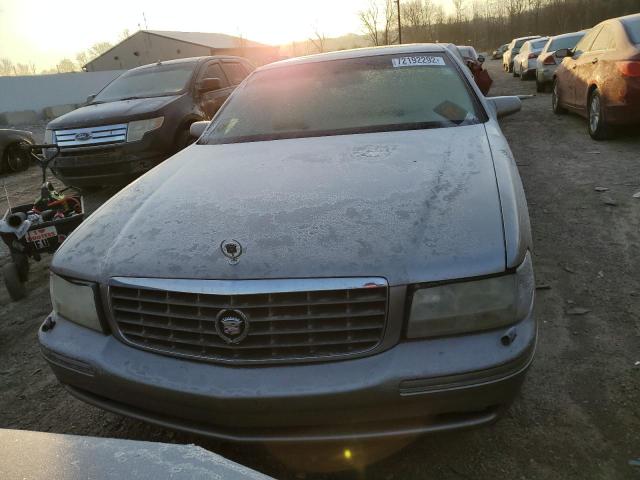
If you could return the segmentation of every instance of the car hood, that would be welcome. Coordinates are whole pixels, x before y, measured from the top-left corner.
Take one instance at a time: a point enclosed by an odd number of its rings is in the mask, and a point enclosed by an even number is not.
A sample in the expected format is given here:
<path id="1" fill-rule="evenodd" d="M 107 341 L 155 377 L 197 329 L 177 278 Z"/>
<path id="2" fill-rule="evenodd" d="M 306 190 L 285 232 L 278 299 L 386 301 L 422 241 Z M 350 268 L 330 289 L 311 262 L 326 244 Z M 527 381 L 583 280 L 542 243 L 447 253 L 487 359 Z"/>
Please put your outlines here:
<path id="1" fill-rule="evenodd" d="M 148 118 L 159 112 L 173 101 L 177 100 L 180 96 L 172 95 L 137 99 L 125 100 L 87 105 L 72 111 L 53 120 L 47 125 L 47 129 L 59 129 L 84 127 L 114 123 L 124 123 L 141 118 Z"/>
<path id="2" fill-rule="evenodd" d="M 99 282 L 115 276 L 213 279 L 234 279 L 375 276 L 385 277 L 391 285 L 478 276 L 500 272 L 505 270 L 505 247 L 501 212 L 493 160 L 483 124 L 463 127 L 217 145 L 192 145 L 130 185 L 94 213 L 65 242 L 53 259 L 52 267 L 57 273 Z M 237 264 L 231 265 L 219 248 L 225 239 L 235 239 L 244 250 Z"/>

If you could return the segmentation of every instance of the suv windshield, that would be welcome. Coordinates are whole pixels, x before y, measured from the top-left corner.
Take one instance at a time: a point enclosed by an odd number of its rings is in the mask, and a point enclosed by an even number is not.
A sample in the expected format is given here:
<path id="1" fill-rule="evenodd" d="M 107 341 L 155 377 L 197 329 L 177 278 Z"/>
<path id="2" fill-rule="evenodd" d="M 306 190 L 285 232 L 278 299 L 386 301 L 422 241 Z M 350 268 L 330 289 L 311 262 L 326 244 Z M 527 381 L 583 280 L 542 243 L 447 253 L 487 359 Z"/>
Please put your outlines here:
<path id="1" fill-rule="evenodd" d="M 125 73 L 105 87 L 96 97 L 92 103 L 100 103 L 135 98 L 142 98 L 175 94 L 185 89 L 195 67 L 195 62 L 174 64 L 156 65 L 138 70 L 132 70 Z"/>
<path id="2" fill-rule="evenodd" d="M 449 127 L 480 122 L 478 108 L 466 81 L 446 55 L 425 53 L 403 53 L 396 55 L 389 55 L 306 63 L 263 70 L 251 75 L 247 82 L 236 91 L 211 124 L 201 143 L 213 144 L 388 131 Z"/>

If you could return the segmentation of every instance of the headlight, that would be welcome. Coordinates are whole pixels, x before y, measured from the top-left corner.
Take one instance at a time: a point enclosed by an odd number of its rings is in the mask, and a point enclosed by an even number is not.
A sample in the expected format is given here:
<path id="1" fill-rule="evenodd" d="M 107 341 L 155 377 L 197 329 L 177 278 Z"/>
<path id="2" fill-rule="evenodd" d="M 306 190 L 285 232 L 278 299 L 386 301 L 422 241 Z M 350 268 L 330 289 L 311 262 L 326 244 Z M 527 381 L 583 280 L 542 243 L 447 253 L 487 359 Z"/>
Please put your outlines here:
<path id="1" fill-rule="evenodd" d="M 129 122 L 127 132 L 127 142 L 132 142 L 140 140 L 147 132 L 154 130 L 161 127 L 164 121 L 164 117 L 157 117 L 155 118 Z"/>
<path id="2" fill-rule="evenodd" d="M 53 131 L 48 129 L 46 131 L 45 129 L 44 142 L 46 144 L 52 144 L 53 142 Z"/>
<path id="3" fill-rule="evenodd" d="M 514 274 L 506 275 L 479 280 L 429 287 L 416 290 L 413 296 L 407 333 L 408 338 L 413 338 L 452 335 L 496 328 L 516 323 L 527 316 L 533 299 L 534 279 L 530 255 L 528 252 L 525 259 Z"/>
<path id="4" fill-rule="evenodd" d="M 50 277 L 50 294 L 54 312 L 68 320 L 86 327 L 102 332 L 103 330 L 100 322 L 96 304 L 96 285 L 86 282 L 71 282 L 51 272 Z"/>

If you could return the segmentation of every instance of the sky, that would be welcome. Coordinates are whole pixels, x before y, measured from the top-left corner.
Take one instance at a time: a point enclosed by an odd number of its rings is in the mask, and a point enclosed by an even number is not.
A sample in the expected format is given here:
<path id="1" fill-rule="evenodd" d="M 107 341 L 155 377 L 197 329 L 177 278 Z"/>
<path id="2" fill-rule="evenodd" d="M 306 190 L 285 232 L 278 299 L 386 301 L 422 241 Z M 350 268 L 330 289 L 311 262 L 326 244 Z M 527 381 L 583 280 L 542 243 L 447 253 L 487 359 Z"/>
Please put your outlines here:
<path id="1" fill-rule="evenodd" d="M 75 61 L 75 54 L 102 40 L 116 44 L 125 28 L 133 33 L 139 29 L 145 29 L 144 13 L 148 30 L 164 30 L 214 32 L 242 36 L 248 39 L 271 44 L 281 44 L 310 37 L 316 28 L 327 37 L 339 36 L 349 33 L 363 33 L 357 14 L 368 6 L 370 0 L 184 0 L 180 1 L 154 0 L 110 0 L 106 1 L 74 0 L 0 0 L 0 58 L 8 58 L 17 63 L 34 63 L 38 70 L 52 67 L 65 56 Z M 453 0 L 433 0 L 448 9 Z"/>

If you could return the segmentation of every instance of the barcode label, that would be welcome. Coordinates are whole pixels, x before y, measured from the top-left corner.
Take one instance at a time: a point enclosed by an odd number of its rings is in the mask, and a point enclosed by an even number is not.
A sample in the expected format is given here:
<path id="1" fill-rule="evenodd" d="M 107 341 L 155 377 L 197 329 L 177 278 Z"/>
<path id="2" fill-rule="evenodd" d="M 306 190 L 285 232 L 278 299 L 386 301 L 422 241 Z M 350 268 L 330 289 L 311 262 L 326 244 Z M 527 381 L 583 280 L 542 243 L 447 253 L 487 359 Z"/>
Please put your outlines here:
<path id="1" fill-rule="evenodd" d="M 412 56 L 408 57 L 406 56 L 404 57 L 392 58 L 392 63 L 393 67 L 425 66 L 444 66 L 446 65 L 443 57 L 437 56 Z"/>

